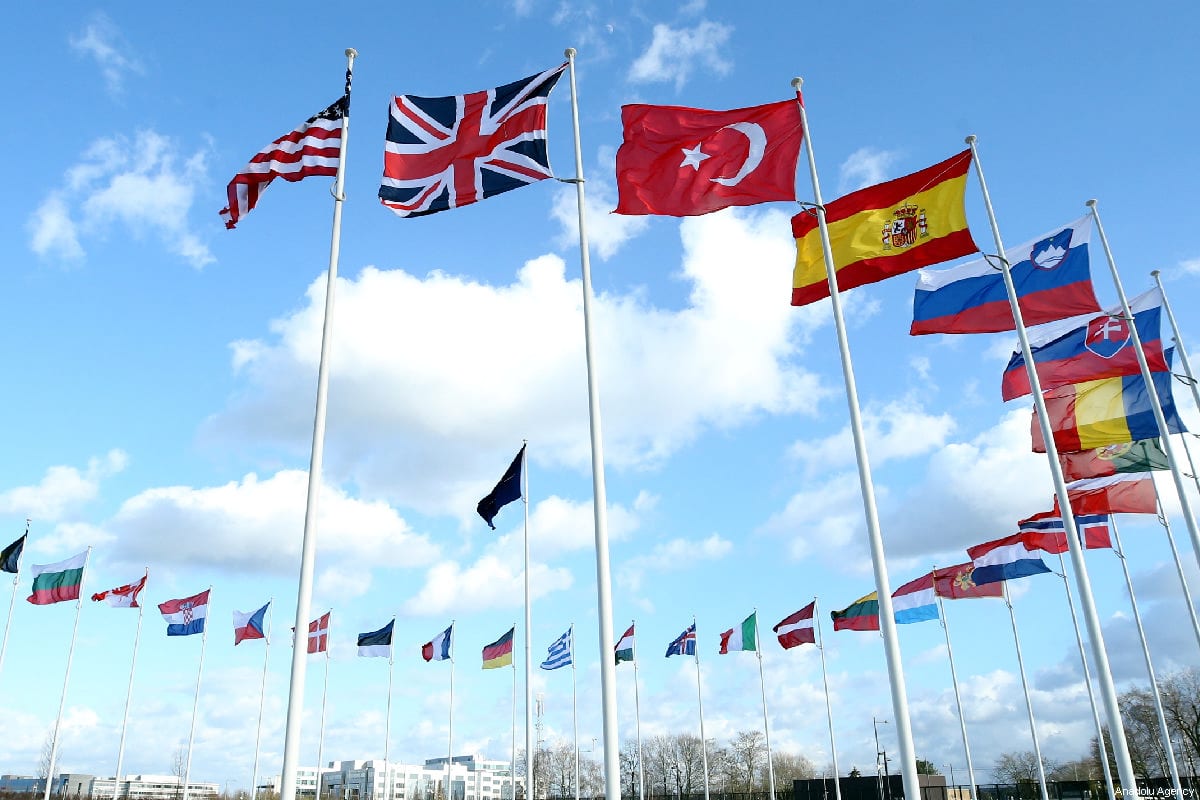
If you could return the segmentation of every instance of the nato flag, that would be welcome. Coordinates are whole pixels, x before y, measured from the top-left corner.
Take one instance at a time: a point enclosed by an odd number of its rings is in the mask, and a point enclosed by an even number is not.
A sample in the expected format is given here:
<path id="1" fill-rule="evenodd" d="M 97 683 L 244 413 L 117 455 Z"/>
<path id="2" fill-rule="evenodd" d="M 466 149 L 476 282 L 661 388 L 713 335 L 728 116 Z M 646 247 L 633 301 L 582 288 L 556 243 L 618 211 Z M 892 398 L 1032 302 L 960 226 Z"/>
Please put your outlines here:
<path id="1" fill-rule="evenodd" d="M 19 572 L 19 562 L 27 536 L 27 534 L 25 534 L 5 548 L 0 553 L 0 571 L 15 573 Z"/>
<path id="2" fill-rule="evenodd" d="M 491 529 L 495 530 L 493 519 L 502 507 L 507 504 L 521 498 L 522 494 L 521 476 L 525 446 L 524 444 L 493 490 L 478 502 L 477 511 Z"/>

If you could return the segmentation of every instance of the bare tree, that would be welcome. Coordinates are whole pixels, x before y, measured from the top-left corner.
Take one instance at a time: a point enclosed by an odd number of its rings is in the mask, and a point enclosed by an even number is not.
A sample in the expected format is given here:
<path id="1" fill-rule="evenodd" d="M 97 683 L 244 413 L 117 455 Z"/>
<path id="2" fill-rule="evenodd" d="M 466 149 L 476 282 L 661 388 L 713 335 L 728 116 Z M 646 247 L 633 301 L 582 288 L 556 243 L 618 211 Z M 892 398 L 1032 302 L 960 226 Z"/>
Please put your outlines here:
<path id="1" fill-rule="evenodd" d="M 1160 681 L 1160 690 L 1165 713 L 1169 724 L 1177 733 L 1182 741 L 1181 753 L 1185 761 L 1194 761 L 1200 757 L 1200 671 L 1193 667 L 1170 675 Z"/>
<path id="2" fill-rule="evenodd" d="M 993 776 L 998 783 L 1016 783 L 1037 781 L 1039 777 L 1037 757 L 1033 751 L 1013 751 L 1003 753 L 997 760 L 993 768 Z M 1042 763 L 1043 769 L 1049 773 L 1055 766 L 1043 756 Z"/>
<path id="3" fill-rule="evenodd" d="M 187 770 L 187 749 L 181 744 L 173 754 L 171 760 L 171 774 L 178 779 L 176 794 L 176 798 L 182 798 L 184 794 L 184 782 Z"/>
<path id="4" fill-rule="evenodd" d="M 729 751 L 738 776 L 738 786 L 742 791 L 751 792 L 755 790 L 755 782 L 766 761 L 766 750 L 763 732 L 756 730 L 739 731 L 730 743 Z"/>
<path id="5" fill-rule="evenodd" d="M 640 783 L 639 778 L 639 754 L 636 740 L 627 739 L 622 745 L 619 754 L 622 794 L 631 797 L 639 796 Z"/>
<path id="6" fill-rule="evenodd" d="M 796 753 L 772 753 L 777 789 L 788 789 L 794 780 L 803 780 L 817 777 L 817 771 L 815 765 L 806 757 Z"/>

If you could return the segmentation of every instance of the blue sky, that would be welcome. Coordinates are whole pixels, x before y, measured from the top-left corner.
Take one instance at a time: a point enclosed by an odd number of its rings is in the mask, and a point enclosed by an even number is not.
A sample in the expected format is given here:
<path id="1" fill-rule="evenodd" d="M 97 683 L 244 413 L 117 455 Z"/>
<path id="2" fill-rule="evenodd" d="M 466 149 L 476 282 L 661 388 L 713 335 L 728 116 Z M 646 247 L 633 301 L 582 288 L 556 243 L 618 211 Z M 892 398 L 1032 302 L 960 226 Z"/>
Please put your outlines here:
<path id="1" fill-rule="evenodd" d="M 418 646 L 457 619 L 455 751 L 507 757 L 510 676 L 479 670 L 478 651 L 521 618 L 521 507 L 505 508 L 492 534 L 473 508 L 529 439 L 534 659 L 574 621 L 578 631 L 581 740 L 600 734 L 591 487 L 574 188 L 551 181 L 431 218 L 398 220 L 377 203 L 387 102 L 394 93 L 441 95 L 483 89 L 549 68 L 576 47 L 606 455 L 616 635 L 638 620 L 643 735 L 697 731 L 693 664 L 659 654 L 697 616 L 708 734 L 721 742 L 762 722 L 753 658 L 716 655 L 718 635 L 756 609 L 769 625 L 819 596 L 824 614 L 873 589 L 829 303 L 790 308 L 791 207 L 780 203 L 686 219 L 612 217 L 620 105 L 631 101 L 725 109 L 785 99 L 801 74 L 825 198 L 928 166 L 956 152 L 975 133 L 1005 242 L 1015 245 L 1077 218 L 1096 197 L 1130 296 L 1151 287 L 1150 269 L 1161 269 L 1186 342 L 1200 338 L 1194 319 L 1200 264 L 1190 184 L 1200 158 L 1185 138 L 1200 116 L 1181 78 L 1195 73 L 1196 8 L 1178 3 L 1135 14 L 1117 3 L 880 8 L 866 20 L 859 8 L 520 0 L 469 4 L 249 7 L 236 9 L 22 5 L 0 35 L 19 134 L 11 151 L 0 232 L 7 244 L 5 458 L 0 460 L 0 526 L 6 544 L 33 519 L 26 563 L 56 561 L 93 545 L 88 594 L 151 574 L 125 770 L 164 774 L 188 731 L 200 639 L 168 639 L 152 604 L 214 587 L 193 776 L 240 788 L 250 784 L 262 644 L 232 645 L 231 615 L 276 599 L 261 772 L 278 772 L 324 286 L 332 180 L 275 183 L 233 233 L 220 225 L 225 185 L 256 151 L 339 96 L 347 46 L 357 49 L 313 614 L 335 610 L 326 758 L 382 757 L 387 663 L 354 657 L 354 636 L 397 618 L 392 757 L 415 761 L 445 753 L 448 665 L 421 662 Z M 893 585 L 964 557 L 963 547 L 1011 533 L 1016 520 L 1050 506 L 1045 460 L 1028 452 L 1028 400 L 1001 404 L 998 384 L 1015 336 L 907 337 L 915 276 L 903 276 L 844 296 Z M 30 773 L 57 711 L 74 607 L 35 608 L 18 599 L 0 684 L 0 771 Z M 63 771 L 113 772 L 136 614 L 89 603 L 83 610 L 59 764 Z M 1060 581 L 1043 575 L 1012 587 L 1044 750 L 1055 759 L 1082 757 L 1093 732 Z M 976 600 L 948 608 L 975 759 L 982 776 L 1001 751 L 1030 747 L 1004 605 Z M 831 633 L 824 619 L 841 767 L 872 768 L 872 717 L 892 718 L 880 638 L 870 633 Z M 1119 519 L 1159 672 L 1198 663 L 1166 541 L 1153 519 Z M 900 629 L 917 754 L 964 770 L 941 628 L 926 622 Z M 829 763 L 818 653 L 765 646 L 773 745 Z M 1145 680 L 1118 563 L 1105 551 L 1088 559 L 1118 687 Z M 573 176 L 569 94 L 565 81 L 551 95 L 548 142 L 556 175 Z M 536 673 L 550 739 L 571 735 L 569 676 Z M 321 664 L 310 665 L 301 760 L 315 762 Z M 1191 579 L 1198 572 L 1170 481 L 1160 481 Z M 976 243 L 993 250 L 975 177 L 966 194 Z M 633 736 L 632 670 L 618 670 L 621 736 Z M 1116 300 L 1104 263 L 1093 252 L 1093 276 L 1102 305 Z M 1184 420 L 1200 425 L 1191 397 L 1178 391 Z"/>

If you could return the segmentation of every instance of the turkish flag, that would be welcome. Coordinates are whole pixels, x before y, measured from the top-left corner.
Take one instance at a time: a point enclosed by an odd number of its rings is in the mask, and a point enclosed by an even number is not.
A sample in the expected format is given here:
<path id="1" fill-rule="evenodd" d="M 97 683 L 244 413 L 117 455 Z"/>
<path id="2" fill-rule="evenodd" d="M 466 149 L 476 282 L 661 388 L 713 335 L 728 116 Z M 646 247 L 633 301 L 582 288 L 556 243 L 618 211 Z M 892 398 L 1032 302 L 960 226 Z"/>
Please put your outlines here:
<path id="1" fill-rule="evenodd" d="M 616 155 L 616 173 L 619 197 L 615 213 L 631 215 L 651 214 L 677 216 L 701 215 L 730 206 L 751 205 L 768 201 L 796 201 L 795 179 L 802 134 L 799 94 L 796 99 L 742 109 L 715 111 L 682 107 L 635 104 L 622 106 L 623 142 Z"/>

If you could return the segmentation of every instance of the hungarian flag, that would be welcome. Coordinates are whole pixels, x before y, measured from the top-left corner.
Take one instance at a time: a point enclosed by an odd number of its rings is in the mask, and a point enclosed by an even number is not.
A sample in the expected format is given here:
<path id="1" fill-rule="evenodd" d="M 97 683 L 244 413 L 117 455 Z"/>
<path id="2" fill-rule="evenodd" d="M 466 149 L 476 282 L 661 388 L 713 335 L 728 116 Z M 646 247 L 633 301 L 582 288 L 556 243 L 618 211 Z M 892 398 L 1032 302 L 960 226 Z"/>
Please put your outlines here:
<path id="1" fill-rule="evenodd" d="M 998 598 L 1003 596 L 1002 583 L 993 583 L 977 584 L 974 579 L 975 564 L 970 562 L 947 567 L 935 568 L 933 573 L 935 593 L 944 598 L 953 600 L 979 598 Z"/>
<path id="2" fill-rule="evenodd" d="M 139 607 L 137 600 L 139 593 L 144 589 L 148 575 L 144 575 L 139 581 L 94 594 L 90 597 L 94 601 L 106 601 L 111 607 L 126 608 L 135 608 Z"/>
<path id="3" fill-rule="evenodd" d="M 969 149 L 919 172 L 857 191 L 826 204 L 826 219 L 839 292 L 977 252 L 967 224 L 964 202 L 965 185 L 972 157 Z M 816 212 L 805 210 L 791 219 L 797 248 L 791 305 L 807 305 L 829 296 L 827 274 Z"/>
<path id="4" fill-rule="evenodd" d="M 814 617 L 816 600 L 783 619 L 773 627 L 781 646 L 786 650 L 803 644 L 811 644 L 815 643 Z"/>
<path id="5" fill-rule="evenodd" d="M 756 611 L 742 622 L 740 626 L 725 631 L 720 634 L 720 654 L 726 654 L 736 651 L 757 651 L 757 624 Z"/>
<path id="6" fill-rule="evenodd" d="M 1126 513 L 1157 514 L 1157 497 L 1153 481 L 1153 472 L 1120 474 L 1071 482 L 1066 486 L 1072 510 L 1075 515 Z M 1054 514 L 1061 514 L 1056 496 L 1054 503 Z"/>
<path id="7" fill-rule="evenodd" d="M 44 605 L 78 599 L 88 552 L 85 551 L 73 557 L 56 563 L 41 565 L 33 565 L 30 572 L 33 578 L 32 593 L 26 600 L 34 605 Z"/>
<path id="8" fill-rule="evenodd" d="M 1084 451 L 1060 453 L 1060 460 L 1066 482 L 1123 473 L 1145 472 L 1170 469 L 1169 462 L 1158 438 L 1107 445 Z"/>
<path id="9" fill-rule="evenodd" d="M 634 661 L 635 655 L 635 625 L 632 624 L 620 638 L 614 647 L 615 659 L 615 663 L 618 664 L 624 661 Z"/>
<path id="10" fill-rule="evenodd" d="M 798 98 L 760 106 L 721 111 L 672 106 L 636 104 L 622 106 L 623 142 L 616 155 L 616 176 L 619 198 L 614 214 L 688 216 L 705 214 L 731 206 L 743 206 L 772 201 L 795 201 L 795 179 L 802 135 L 802 128 Z"/>

